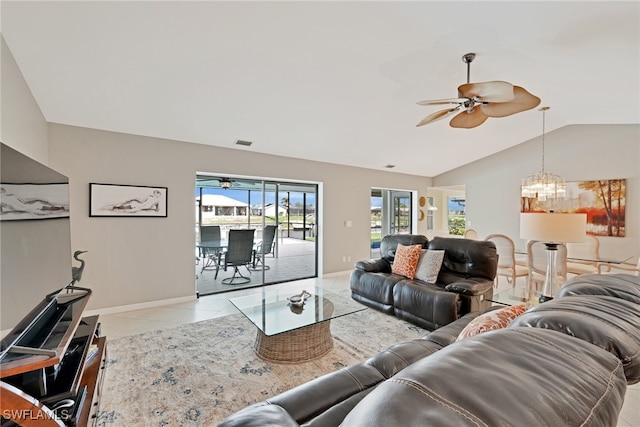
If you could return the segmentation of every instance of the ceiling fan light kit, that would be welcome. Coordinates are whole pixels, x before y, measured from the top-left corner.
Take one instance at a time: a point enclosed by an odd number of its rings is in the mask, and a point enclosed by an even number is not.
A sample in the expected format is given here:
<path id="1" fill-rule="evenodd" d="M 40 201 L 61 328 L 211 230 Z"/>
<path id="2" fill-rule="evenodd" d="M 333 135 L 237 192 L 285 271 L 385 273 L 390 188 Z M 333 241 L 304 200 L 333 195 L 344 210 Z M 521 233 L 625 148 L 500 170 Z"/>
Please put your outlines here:
<path id="1" fill-rule="evenodd" d="M 458 87 L 458 98 L 420 101 L 417 105 L 435 105 L 458 104 L 453 108 L 449 108 L 432 113 L 419 122 L 416 126 L 422 126 L 458 113 L 450 122 L 450 126 L 456 128 L 473 128 L 482 124 L 490 117 L 498 118 L 505 117 L 534 108 L 541 103 L 540 99 L 523 88 L 504 81 L 494 81 L 475 83 L 470 83 L 470 64 L 475 58 L 475 53 L 464 54 L 462 58 L 467 65 L 467 83 Z"/>

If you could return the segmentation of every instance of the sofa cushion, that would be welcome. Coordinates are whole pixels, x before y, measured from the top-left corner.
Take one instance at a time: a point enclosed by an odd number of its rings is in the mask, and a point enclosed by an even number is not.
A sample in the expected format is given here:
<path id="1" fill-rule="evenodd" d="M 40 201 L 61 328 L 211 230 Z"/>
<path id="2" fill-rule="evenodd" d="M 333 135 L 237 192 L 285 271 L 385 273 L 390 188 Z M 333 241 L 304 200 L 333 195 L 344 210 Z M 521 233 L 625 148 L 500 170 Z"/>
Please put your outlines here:
<path id="1" fill-rule="evenodd" d="M 354 300 L 388 314 L 394 314 L 393 299 L 393 289 L 396 283 L 407 278 L 399 275 L 383 273 L 370 273 L 356 268 L 351 274 L 350 283 L 351 295 Z"/>
<path id="2" fill-rule="evenodd" d="M 610 352 L 621 360 L 627 380 L 631 385 L 640 381 L 640 305 L 615 297 L 595 295 L 577 295 L 569 297 L 557 298 L 531 308 L 512 322 L 508 328 L 515 328 L 524 326 L 554 330 L 578 338 Z"/>
<path id="3" fill-rule="evenodd" d="M 508 306 L 482 314 L 474 319 L 461 331 L 456 340 L 457 341 L 482 333 L 505 328 L 516 318 L 526 311 L 526 307 L 523 303 L 518 305 Z"/>
<path id="4" fill-rule="evenodd" d="M 416 245 L 406 246 L 399 243 L 396 250 L 394 261 L 392 265 L 392 273 L 404 276 L 410 279 L 414 279 L 416 270 L 422 249 L 422 245 Z"/>
<path id="5" fill-rule="evenodd" d="M 582 340 L 552 331 L 534 328 L 509 328 L 478 335 L 453 344 L 415 363 L 379 385 L 348 414 L 342 425 L 352 427 L 369 426 L 614 426 L 624 400 L 626 384 L 620 361 L 609 353 Z"/>
<path id="6" fill-rule="evenodd" d="M 398 243 L 407 246 L 419 244 L 426 249 L 428 244 L 428 240 L 426 236 L 413 234 L 395 234 L 393 235 L 387 235 L 382 238 L 380 245 L 380 250 L 381 258 L 385 259 L 390 262 L 394 260 L 396 250 Z"/>
<path id="7" fill-rule="evenodd" d="M 629 274 L 608 274 L 606 275 L 594 274 L 574 276 L 565 282 L 557 294 L 558 297 L 577 295 L 601 295 L 610 296 L 627 300 L 640 305 L 640 277 Z"/>
<path id="8" fill-rule="evenodd" d="M 418 262 L 415 273 L 415 279 L 424 281 L 430 283 L 435 283 L 437 280 L 444 256 L 444 251 L 440 250 L 433 250 L 423 249 Z"/>
<path id="9" fill-rule="evenodd" d="M 279 406 L 270 404 L 266 402 L 261 402 L 247 407 L 236 413 L 219 424 L 219 427 L 263 427 L 269 425 L 283 427 L 299 427 L 299 423 L 294 420 L 285 409 Z"/>
<path id="10" fill-rule="evenodd" d="M 450 323 L 459 318 L 460 308 L 461 303 L 459 294 L 452 292 L 447 292 L 435 284 L 431 284 L 419 281 L 406 279 L 397 283 L 393 289 L 393 298 L 394 312 L 397 317 L 410 322 L 428 330 L 433 330 Z"/>
<path id="11" fill-rule="evenodd" d="M 497 271 L 498 258 L 496 248 L 494 243 L 490 241 L 483 241 L 464 239 L 435 237 L 429 242 L 428 249 L 444 250 L 445 254 L 441 271 L 438 281 L 447 284 L 462 277 L 472 277 L 481 278 L 486 280 L 493 281 L 496 275 Z M 442 273 L 453 273 L 448 275 Z"/>

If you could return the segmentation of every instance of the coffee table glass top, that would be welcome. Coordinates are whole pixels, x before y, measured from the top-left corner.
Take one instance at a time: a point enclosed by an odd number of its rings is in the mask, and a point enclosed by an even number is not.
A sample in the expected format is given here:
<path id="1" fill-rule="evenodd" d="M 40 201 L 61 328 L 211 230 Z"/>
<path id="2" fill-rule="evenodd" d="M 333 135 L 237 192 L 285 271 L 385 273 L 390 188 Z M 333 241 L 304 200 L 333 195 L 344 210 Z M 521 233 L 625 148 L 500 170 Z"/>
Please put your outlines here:
<path id="1" fill-rule="evenodd" d="M 290 303 L 288 298 L 300 294 L 301 290 L 284 287 L 277 289 L 262 289 L 254 294 L 230 299 L 231 303 L 241 312 L 261 331 L 268 336 L 274 335 L 312 325 L 350 314 L 365 310 L 366 307 L 354 301 L 318 287 L 307 289 L 310 294 L 303 306 L 297 306 Z"/>
<path id="2" fill-rule="evenodd" d="M 539 304 L 540 292 L 533 290 L 527 291 L 527 289 L 520 287 L 512 287 L 512 288 L 496 293 L 490 298 L 488 300 L 495 303 L 511 306 L 512 305 L 525 304 L 527 308 L 534 306 Z"/>

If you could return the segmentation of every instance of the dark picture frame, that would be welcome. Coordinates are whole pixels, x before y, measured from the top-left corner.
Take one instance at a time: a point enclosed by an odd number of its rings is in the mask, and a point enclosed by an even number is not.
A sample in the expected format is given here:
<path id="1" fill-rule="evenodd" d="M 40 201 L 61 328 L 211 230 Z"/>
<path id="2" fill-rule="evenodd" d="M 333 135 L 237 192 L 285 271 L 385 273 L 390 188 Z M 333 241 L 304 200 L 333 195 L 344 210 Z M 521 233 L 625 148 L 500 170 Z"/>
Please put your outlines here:
<path id="1" fill-rule="evenodd" d="M 89 217 L 167 217 L 168 213 L 168 188 L 164 187 L 129 185 L 90 183 L 90 196 Z"/>
<path id="2" fill-rule="evenodd" d="M 69 183 L 23 184 L 0 183 L 0 198 L 2 201 L 2 206 L 0 210 L 0 220 L 4 221 L 15 220 L 37 220 L 61 218 L 69 218 Z"/>

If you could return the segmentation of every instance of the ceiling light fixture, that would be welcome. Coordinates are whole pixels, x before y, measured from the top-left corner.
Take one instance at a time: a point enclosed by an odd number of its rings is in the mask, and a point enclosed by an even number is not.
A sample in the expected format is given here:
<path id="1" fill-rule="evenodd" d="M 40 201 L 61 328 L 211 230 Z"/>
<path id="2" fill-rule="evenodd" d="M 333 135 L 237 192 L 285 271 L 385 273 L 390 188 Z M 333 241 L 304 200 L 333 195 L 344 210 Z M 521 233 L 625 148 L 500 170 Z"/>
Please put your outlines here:
<path id="1" fill-rule="evenodd" d="M 545 170 L 545 113 L 551 107 L 543 107 L 538 110 L 543 112 L 542 131 L 542 168 L 538 173 L 530 175 L 526 178 L 522 180 L 521 197 L 535 199 L 540 202 L 546 202 L 550 198 L 553 203 L 559 198 L 564 197 L 566 192 L 566 186 L 564 178 Z"/>
<path id="2" fill-rule="evenodd" d="M 220 185 L 223 189 L 227 190 L 228 189 L 232 186 L 232 181 L 226 178 L 222 178 L 224 179 L 220 179 Z"/>

